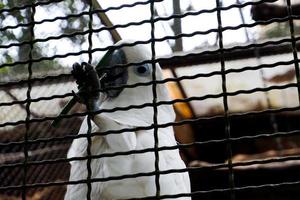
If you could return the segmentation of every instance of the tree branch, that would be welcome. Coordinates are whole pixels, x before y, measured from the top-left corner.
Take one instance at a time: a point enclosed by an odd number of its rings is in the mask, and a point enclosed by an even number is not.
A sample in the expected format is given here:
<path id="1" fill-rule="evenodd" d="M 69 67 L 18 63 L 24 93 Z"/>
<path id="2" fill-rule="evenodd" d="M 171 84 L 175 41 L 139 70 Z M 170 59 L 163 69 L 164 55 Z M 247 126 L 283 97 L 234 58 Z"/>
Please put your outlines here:
<path id="1" fill-rule="evenodd" d="M 110 27 L 114 26 L 113 25 L 109 18 L 108 17 L 105 12 L 97 12 L 97 15 L 105 26 Z M 116 29 L 113 29 L 109 30 L 110 33 L 111 34 L 114 41 L 114 43 L 115 43 L 121 40 L 122 39 L 120 35 L 117 31 Z M 98 1 L 96 0 L 92 0 L 92 4 L 93 8 L 97 9 L 102 10 L 102 8 Z"/>

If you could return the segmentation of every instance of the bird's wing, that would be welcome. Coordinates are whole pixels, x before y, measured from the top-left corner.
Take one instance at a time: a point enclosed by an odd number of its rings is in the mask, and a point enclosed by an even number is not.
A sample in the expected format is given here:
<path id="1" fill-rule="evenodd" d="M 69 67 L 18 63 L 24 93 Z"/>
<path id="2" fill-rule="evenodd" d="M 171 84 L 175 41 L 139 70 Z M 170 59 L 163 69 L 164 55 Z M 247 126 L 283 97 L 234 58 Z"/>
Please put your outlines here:
<path id="1" fill-rule="evenodd" d="M 91 123 L 92 125 L 92 133 L 96 132 L 103 133 L 103 135 L 92 136 L 92 140 L 91 151 L 92 155 L 100 155 L 104 152 L 106 152 L 109 147 L 109 152 L 114 153 L 112 152 L 129 151 L 135 149 L 136 145 L 136 136 L 135 132 L 126 132 L 118 133 L 106 134 L 107 131 L 116 131 L 121 129 L 128 128 L 103 115 L 96 115 Z M 85 180 L 88 176 L 87 167 L 87 159 L 83 160 L 70 161 L 71 166 L 70 175 L 69 181 Z M 87 157 L 87 150 L 88 142 L 85 136 L 74 140 L 69 150 L 68 154 L 68 158 L 79 157 Z M 65 200 L 78 200 L 85 199 L 87 194 L 87 183 L 81 184 L 72 184 L 67 186 L 67 192 L 65 196 Z M 98 178 L 103 177 L 102 163 L 102 159 L 92 159 L 91 163 L 92 173 L 92 178 Z M 98 199 L 102 189 L 102 184 L 99 182 L 92 185 L 92 199 Z M 87 120 L 86 118 L 83 122 L 78 135 L 85 134 L 88 132 Z"/>
<path id="2" fill-rule="evenodd" d="M 87 171 L 87 165 L 86 160 L 76 160 L 70 162 L 71 165 L 69 181 L 77 181 L 86 179 L 88 174 Z M 87 146 L 88 142 L 86 138 L 84 137 L 79 137 L 81 138 L 74 139 L 69 150 L 67 155 L 68 159 L 74 158 L 77 157 L 83 157 L 87 156 Z M 85 199 L 87 194 L 87 184 L 71 184 L 67 186 L 67 191 L 65 195 L 65 200 L 74 200 Z M 80 129 L 78 135 L 87 134 L 88 130 L 87 122 L 87 118 L 86 117 L 82 124 Z M 98 127 L 92 122 L 91 123 L 92 127 L 91 132 L 94 132 L 99 131 Z"/>
<path id="3" fill-rule="evenodd" d="M 167 191 L 172 191 L 172 194 L 186 193 L 190 193 L 190 181 L 189 177 L 188 172 L 182 172 L 178 173 L 174 173 L 163 175 L 162 176 L 162 180 L 165 179 L 165 182 L 171 182 L 172 179 L 173 185 L 171 189 L 167 187 L 171 184 L 166 183 L 165 185 L 166 193 L 167 195 Z M 160 153 L 161 161 L 160 166 L 163 170 L 176 169 L 181 170 L 186 168 L 186 167 L 180 156 L 179 151 L 178 149 L 174 149 L 172 150 L 161 151 Z M 166 127 L 168 128 L 160 129 L 160 139 L 159 141 L 161 146 L 175 146 L 177 145 L 172 128 L 173 127 Z M 182 197 L 184 198 L 179 198 L 182 199 L 190 199 L 190 197 Z M 162 190 L 164 189 L 162 186 Z"/>

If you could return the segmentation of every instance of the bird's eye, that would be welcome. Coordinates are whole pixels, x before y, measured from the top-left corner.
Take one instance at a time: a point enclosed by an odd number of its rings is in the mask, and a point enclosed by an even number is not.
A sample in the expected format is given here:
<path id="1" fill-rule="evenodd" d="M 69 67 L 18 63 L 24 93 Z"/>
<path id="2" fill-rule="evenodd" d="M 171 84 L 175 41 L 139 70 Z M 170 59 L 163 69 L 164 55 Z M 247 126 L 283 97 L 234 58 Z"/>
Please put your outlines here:
<path id="1" fill-rule="evenodd" d="M 137 75 L 146 76 L 150 74 L 150 66 L 147 64 L 143 64 L 145 65 L 135 66 L 134 67 L 134 71 Z"/>

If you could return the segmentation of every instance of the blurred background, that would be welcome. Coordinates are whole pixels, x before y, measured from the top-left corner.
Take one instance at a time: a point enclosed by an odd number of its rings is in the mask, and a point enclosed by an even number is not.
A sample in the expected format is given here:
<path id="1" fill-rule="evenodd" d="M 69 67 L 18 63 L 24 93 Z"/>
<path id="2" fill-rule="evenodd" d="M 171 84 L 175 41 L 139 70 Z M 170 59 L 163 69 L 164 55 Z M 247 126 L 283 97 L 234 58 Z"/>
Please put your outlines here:
<path id="1" fill-rule="evenodd" d="M 177 140 L 188 147 L 181 148 L 181 155 L 190 170 L 193 194 L 193 199 L 232 199 L 232 192 L 236 199 L 270 199 L 274 200 L 298 199 L 300 190 L 299 160 L 300 144 L 299 105 L 298 62 L 300 1 L 267 1 L 225 0 L 219 1 L 222 9 L 216 9 L 216 1 L 211 0 L 204 2 L 197 0 L 160 0 L 155 3 L 155 45 L 156 55 L 164 72 L 165 78 L 177 78 L 181 80 L 166 82 L 173 99 L 189 99 L 185 102 L 174 104 L 178 122 L 185 121 L 179 126 L 174 126 Z M 30 142 L 25 146 L 29 151 L 29 162 L 26 180 L 30 184 L 57 182 L 68 180 L 69 164 L 64 159 L 73 137 L 78 131 L 82 117 L 73 117 L 63 120 L 59 128 L 55 129 L 50 127 L 51 119 L 57 115 L 72 95 L 71 91 L 76 89 L 76 84 L 70 74 L 72 63 L 88 61 L 89 1 L 84 0 L 50 1 L 13 1 L 3 0 L 0 4 L 0 98 L 1 113 L 0 120 L 0 199 L 19 199 L 22 192 L 20 186 L 23 180 L 24 144 L 24 135 L 27 131 Z M 93 19 L 92 28 L 93 58 L 92 63 L 97 64 L 109 46 L 113 45 L 119 37 L 136 41 L 147 41 L 151 39 L 150 10 L 149 2 L 141 0 L 103 0 L 99 1 L 93 0 Z M 27 199 L 62 199 L 65 191 L 65 186 L 37 187 L 27 189 Z M 31 49 L 33 58 L 30 96 L 33 100 L 30 104 L 30 128 L 26 127 L 26 101 L 28 93 L 28 56 Z M 82 105 L 77 105 L 70 113 L 84 112 Z M 31 6 L 27 5 L 36 4 L 33 19 Z M 219 10 L 221 14 L 221 25 L 217 19 Z M 222 25 L 222 35 L 217 29 Z M 38 162 L 48 160 L 46 165 Z M 31 26 L 34 22 L 32 34 Z"/>

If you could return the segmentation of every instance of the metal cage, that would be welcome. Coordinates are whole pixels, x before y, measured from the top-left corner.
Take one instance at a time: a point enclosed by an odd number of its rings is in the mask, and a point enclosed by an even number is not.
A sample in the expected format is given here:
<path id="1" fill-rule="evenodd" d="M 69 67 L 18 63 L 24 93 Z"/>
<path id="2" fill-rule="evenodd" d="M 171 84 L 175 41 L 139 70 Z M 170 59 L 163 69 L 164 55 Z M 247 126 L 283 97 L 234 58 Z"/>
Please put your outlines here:
<path id="1" fill-rule="evenodd" d="M 142 199 L 172 199 L 189 196 L 193 199 L 265 199 L 298 199 L 300 194 L 300 139 L 299 130 L 300 88 L 298 51 L 300 2 L 272 0 L 212 0 L 199 4 L 199 1 L 161 0 L 129 1 L 113 4 L 109 1 L 86 0 L 24 1 L 7 1 L 0 2 L 1 37 L 0 90 L 0 105 L 1 109 L 0 128 L 0 199 L 63 199 L 68 184 L 86 184 L 89 189 L 86 195 L 86 199 L 92 199 L 90 193 L 93 182 L 125 179 L 141 176 L 154 176 L 158 181 L 161 174 L 189 172 L 192 190 L 190 194 L 161 195 L 157 191 L 156 196 L 146 197 Z M 76 84 L 70 72 L 70 62 L 83 61 L 95 64 L 110 47 L 119 48 L 123 46 L 133 46 L 138 44 L 149 44 L 151 48 L 152 58 L 142 62 L 154 65 L 159 62 L 166 76 L 163 81 L 152 81 L 154 95 L 158 84 L 166 84 L 172 97 L 170 102 L 159 102 L 154 98 L 151 104 L 135 105 L 107 110 L 101 110 L 97 113 L 134 109 L 150 106 L 154 109 L 153 124 L 148 127 L 135 127 L 134 130 L 154 130 L 155 144 L 151 149 L 138 150 L 101 155 L 90 155 L 91 138 L 102 133 L 77 134 L 84 117 L 89 115 L 84 106 L 77 104 L 69 114 L 58 116 L 60 110 L 74 94 L 71 90 L 76 90 Z M 131 174 L 118 177 L 92 178 L 89 164 L 94 159 L 122 155 L 137 154 L 153 151 L 157 157 L 159 151 L 166 151 L 171 149 L 179 149 L 187 168 L 161 171 L 156 164 L 154 172 L 142 174 Z M 156 135 L 158 128 L 173 126 L 179 144 L 171 147 L 158 147 Z M 87 160 L 88 175 L 85 180 L 69 181 L 70 161 Z M 86 137 L 89 143 L 86 157 L 66 158 L 67 152 L 73 140 Z M 165 124 L 157 124 L 157 107 L 165 104 L 174 106 L 177 116 L 176 121 Z M 122 37 L 129 37 L 125 32 L 130 32 L 134 41 L 121 45 L 113 45 Z M 51 127 L 51 122 L 59 117 L 62 121 L 58 129 Z M 131 9 L 135 9 L 135 15 L 140 17 L 123 20 Z M 117 134 L 127 130 L 110 130 L 103 134 Z M 138 63 L 130 63 L 119 67 L 127 67 Z M 127 85 L 123 87 L 138 87 L 138 85 Z M 163 48 L 167 48 L 167 53 L 161 53 Z M 206 29 L 200 26 L 205 23 Z M 137 9 L 143 9 L 144 14 Z"/>

